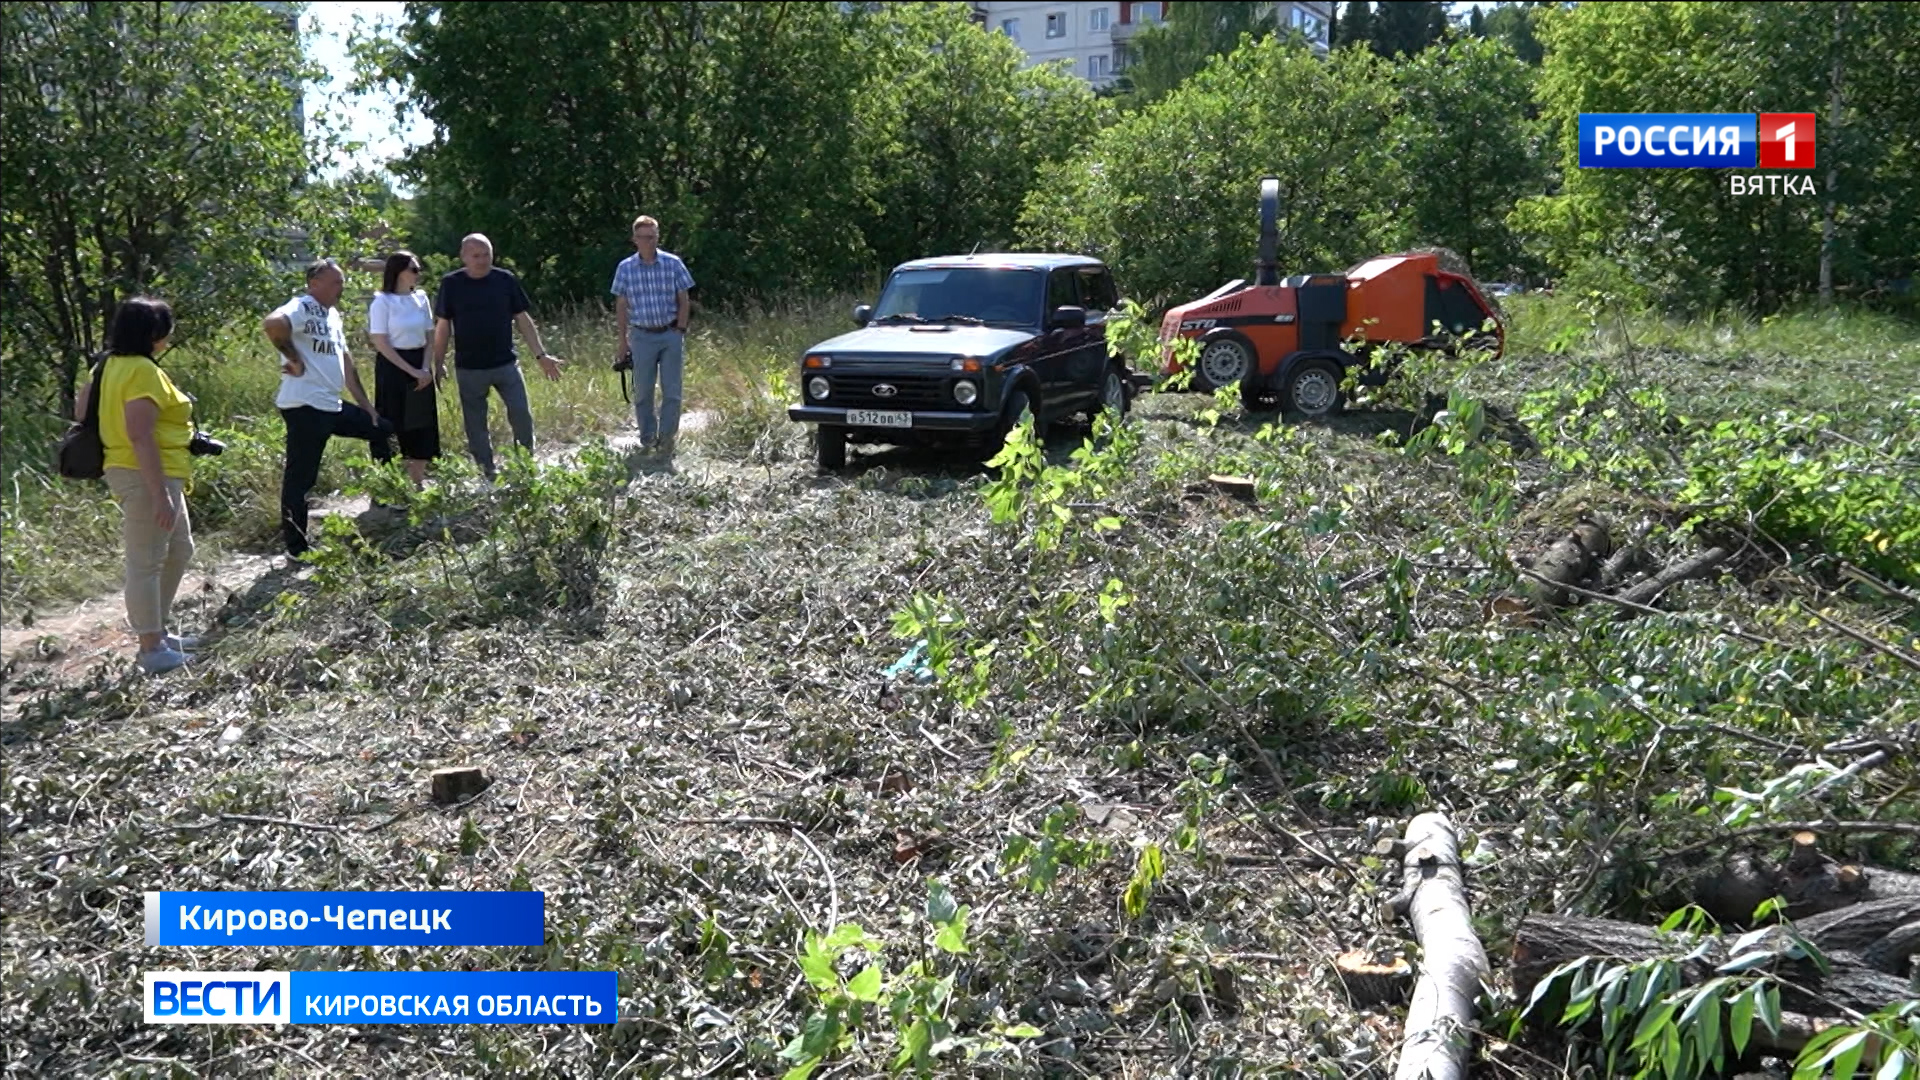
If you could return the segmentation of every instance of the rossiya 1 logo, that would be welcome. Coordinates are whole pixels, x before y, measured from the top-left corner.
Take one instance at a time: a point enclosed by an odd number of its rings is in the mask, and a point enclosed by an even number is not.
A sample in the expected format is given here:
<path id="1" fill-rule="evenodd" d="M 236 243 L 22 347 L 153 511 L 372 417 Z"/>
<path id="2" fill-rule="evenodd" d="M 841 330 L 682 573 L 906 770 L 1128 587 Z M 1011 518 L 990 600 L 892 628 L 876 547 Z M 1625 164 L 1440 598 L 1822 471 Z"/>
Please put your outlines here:
<path id="1" fill-rule="evenodd" d="M 1637 114 L 1580 113 L 1580 167 L 1584 168 L 1683 168 L 1812 170 L 1817 166 L 1815 113 L 1711 114 Z M 1759 194 L 1816 195 L 1811 175 L 1740 175 L 1729 175 L 1729 191 L 1734 195 Z"/>

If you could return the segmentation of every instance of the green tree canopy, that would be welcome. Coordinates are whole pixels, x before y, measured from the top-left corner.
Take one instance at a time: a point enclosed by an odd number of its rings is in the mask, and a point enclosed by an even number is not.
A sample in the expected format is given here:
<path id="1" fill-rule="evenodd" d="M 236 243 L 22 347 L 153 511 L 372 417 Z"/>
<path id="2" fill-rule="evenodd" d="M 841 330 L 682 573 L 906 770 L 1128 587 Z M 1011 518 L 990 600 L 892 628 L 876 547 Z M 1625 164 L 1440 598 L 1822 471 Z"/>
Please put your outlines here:
<path id="1" fill-rule="evenodd" d="M 1373 6 L 1370 41 L 1375 52 L 1386 57 L 1413 55 L 1441 41 L 1447 25 L 1444 5 L 1434 0 L 1382 0 Z"/>
<path id="2" fill-rule="evenodd" d="M 1542 5 L 1529 3 L 1498 3 L 1481 21 L 1481 27 L 1473 32 L 1486 36 L 1505 40 L 1519 58 L 1528 65 L 1539 66 L 1544 56 L 1544 48 L 1535 32 L 1536 12 Z M 1477 5 L 1474 10 L 1476 17 L 1481 12 Z"/>
<path id="3" fill-rule="evenodd" d="M 1532 94 L 1533 72 L 1502 43 L 1467 38 L 1415 54 L 1395 71 L 1403 96 L 1394 129 L 1396 152 L 1411 185 L 1406 201 L 1415 235 L 1421 242 L 1448 247 L 1463 255 L 1481 278 L 1505 277 L 1522 270 L 1525 259 L 1505 220 L 1516 200 L 1543 190 L 1544 176 L 1535 128 L 1525 118 Z"/>
<path id="4" fill-rule="evenodd" d="M 1024 234 L 1032 246 L 1094 253 L 1114 264 L 1124 291 L 1147 304 L 1185 299 L 1251 271 L 1258 239 L 1256 192 L 1262 174 L 1281 177 L 1280 262 L 1291 271 L 1340 269 L 1405 235 L 1397 208 L 1402 179 L 1388 134 L 1397 95 L 1388 65 L 1364 50 L 1338 50 L 1324 60 L 1299 44 L 1271 37 L 1222 57 L 1160 102 L 1103 130 L 1078 157 L 1046 169 L 1022 216 Z"/>
<path id="5" fill-rule="evenodd" d="M 1771 311 L 1816 289 L 1829 203 L 1834 221 L 1826 252 L 1842 285 L 1863 294 L 1891 279 L 1911 278 L 1920 255 L 1920 223 L 1911 194 L 1920 188 L 1920 96 L 1905 92 L 1920 69 L 1920 9 L 1901 3 L 1832 4 L 1719 2 L 1688 4 L 1583 4 L 1567 10 L 1543 9 L 1542 36 L 1548 48 L 1539 84 L 1544 117 L 1553 126 L 1563 182 L 1559 193 L 1522 200 L 1511 219 L 1548 261 L 1567 270 L 1574 284 L 1692 312 L 1730 304 Z M 1726 170 L 1578 168 L 1578 119 L 1580 112 L 1672 112 L 1816 112 L 1818 170 L 1787 175 L 1817 179 L 1818 195 L 1734 195 Z M 1842 90 L 1837 118 L 1833 112 L 1835 75 Z"/>
<path id="6" fill-rule="evenodd" d="M 1024 53 L 1003 34 L 979 32 L 960 5 L 891 5 L 861 28 L 861 48 L 876 66 L 858 98 L 856 117 L 861 137 L 857 185 L 865 202 L 855 222 L 882 266 L 934 253 L 1003 248 L 1012 243 L 1020 210 L 1041 164 L 1066 158 L 1104 124 L 1112 106 L 1096 100 L 1084 81 L 1052 64 L 1023 68 Z"/>
<path id="7" fill-rule="evenodd" d="M 1199 71 L 1212 58 L 1235 50 L 1245 35 L 1260 39 L 1275 31 L 1272 11 L 1263 11 L 1256 4 L 1201 0 L 1171 5 L 1165 22 L 1139 30 L 1128 46 L 1130 58 L 1118 81 L 1124 103 L 1129 107 L 1142 107 L 1160 100 Z"/>
<path id="8" fill-rule="evenodd" d="M 6 333 L 5 393 L 71 403 L 75 380 L 87 357 L 102 347 L 106 325 L 120 299 L 139 291 L 163 294 L 182 316 L 182 334 L 221 323 L 235 312 L 265 302 L 278 260 L 291 252 L 288 230 L 298 222 L 324 235 L 343 207 L 301 200 L 310 155 L 295 121 L 296 87 L 312 74 L 302 63 L 297 33 L 290 21 L 252 4 L 10 3 L 0 10 L 0 178 L 4 179 L 4 209 L 0 214 L 0 305 Z"/>
<path id="9" fill-rule="evenodd" d="M 615 262 L 629 251 L 629 224 L 641 212 L 661 219 L 664 244 L 690 260 L 706 301 L 813 292 L 867 280 L 877 265 L 943 250 L 1004 243 L 1038 165 L 1069 153 L 1099 122 L 1099 108 L 1084 83 L 1051 69 L 1022 69 L 1019 47 L 968 22 L 965 5 L 881 5 L 656 2 L 621 4 L 411 5 L 400 38 L 382 59 L 384 74 L 408 86 L 437 125 L 439 136 L 405 165 L 419 183 L 424 247 L 449 251 L 465 231 L 486 232 L 539 296 L 601 298 Z"/>

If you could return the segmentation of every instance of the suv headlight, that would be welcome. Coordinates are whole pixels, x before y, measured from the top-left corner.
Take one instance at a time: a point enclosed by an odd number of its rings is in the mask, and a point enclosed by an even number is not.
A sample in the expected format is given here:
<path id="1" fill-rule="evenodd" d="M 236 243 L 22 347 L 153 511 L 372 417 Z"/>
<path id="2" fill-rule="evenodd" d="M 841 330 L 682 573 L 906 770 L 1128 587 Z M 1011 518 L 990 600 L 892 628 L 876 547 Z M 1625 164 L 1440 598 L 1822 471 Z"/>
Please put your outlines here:
<path id="1" fill-rule="evenodd" d="M 819 376 L 814 376 L 808 380 L 807 387 L 810 397 L 816 400 L 824 400 L 830 392 L 830 384 L 827 378 Z"/>
<path id="2" fill-rule="evenodd" d="M 953 386 L 953 395 L 958 404 L 971 406 L 978 398 L 978 387 L 976 383 L 970 380 L 960 380 Z"/>

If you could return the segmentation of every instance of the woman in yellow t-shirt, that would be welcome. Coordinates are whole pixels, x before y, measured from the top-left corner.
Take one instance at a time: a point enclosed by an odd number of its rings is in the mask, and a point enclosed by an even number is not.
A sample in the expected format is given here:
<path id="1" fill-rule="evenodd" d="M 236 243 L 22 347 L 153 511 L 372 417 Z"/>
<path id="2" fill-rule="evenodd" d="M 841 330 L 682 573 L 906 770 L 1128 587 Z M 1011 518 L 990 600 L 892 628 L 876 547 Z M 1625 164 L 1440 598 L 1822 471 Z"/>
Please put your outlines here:
<path id="1" fill-rule="evenodd" d="M 109 354 L 99 378 L 99 429 L 105 452 L 105 479 L 124 511 L 125 599 L 131 629 L 139 636 L 138 665 L 153 675 L 182 666 L 192 658 L 188 650 L 192 643 L 168 632 L 168 614 L 194 549 L 184 491 L 192 470 L 188 446 L 192 436 L 191 401 L 156 363 L 174 328 L 170 306 L 152 297 L 133 297 L 119 305 L 109 337 Z M 81 393 L 77 415 L 85 417 L 91 385 Z"/>

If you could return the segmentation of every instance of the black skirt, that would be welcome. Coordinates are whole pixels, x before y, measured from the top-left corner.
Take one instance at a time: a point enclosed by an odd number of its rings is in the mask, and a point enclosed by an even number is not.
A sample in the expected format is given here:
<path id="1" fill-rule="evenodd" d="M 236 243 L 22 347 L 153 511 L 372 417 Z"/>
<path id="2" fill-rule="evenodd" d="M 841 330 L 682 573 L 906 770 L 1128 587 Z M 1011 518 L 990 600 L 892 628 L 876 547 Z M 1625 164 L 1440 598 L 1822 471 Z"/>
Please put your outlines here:
<path id="1" fill-rule="evenodd" d="M 376 360 L 375 404 L 377 412 L 394 426 L 402 457 L 411 460 L 430 460 L 440 455 L 440 445 L 436 390 L 431 384 L 425 389 L 416 389 L 416 379 L 382 356 Z M 426 365 L 425 348 L 405 349 L 396 347 L 395 352 L 413 366 L 422 368 Z"/>

